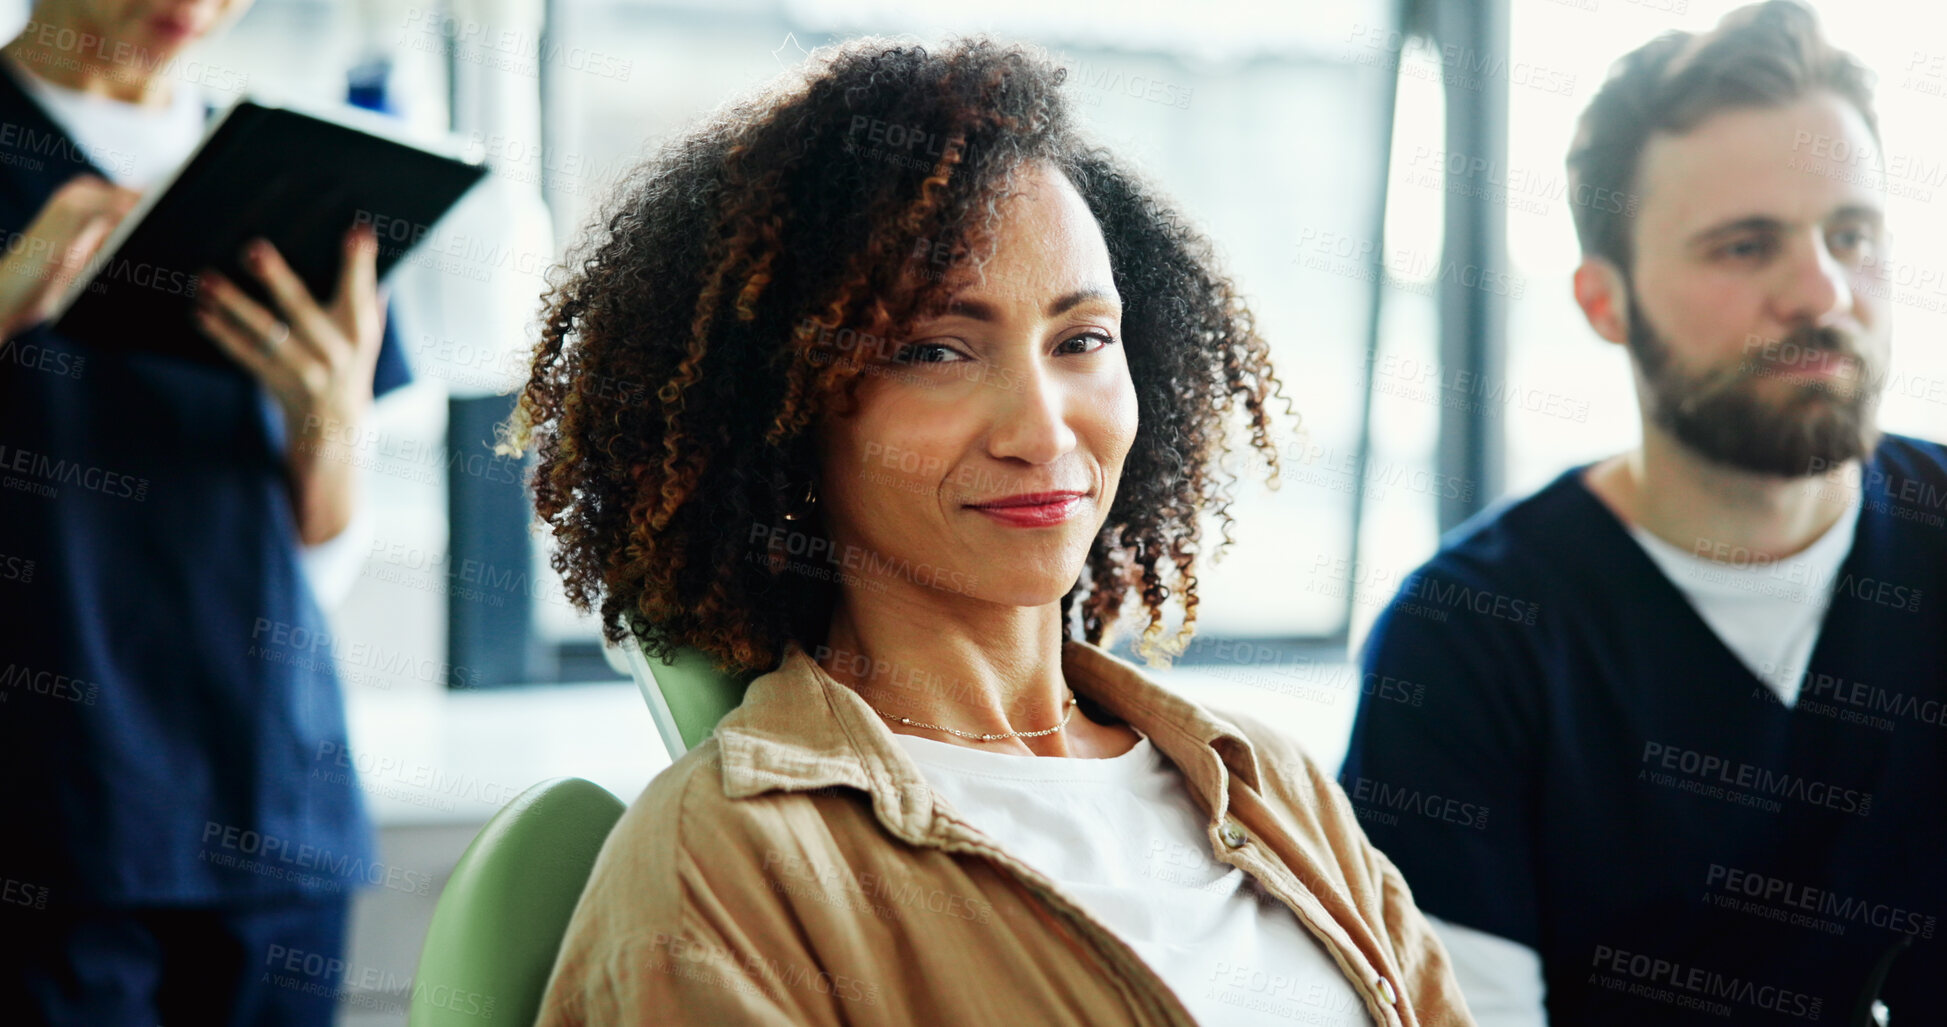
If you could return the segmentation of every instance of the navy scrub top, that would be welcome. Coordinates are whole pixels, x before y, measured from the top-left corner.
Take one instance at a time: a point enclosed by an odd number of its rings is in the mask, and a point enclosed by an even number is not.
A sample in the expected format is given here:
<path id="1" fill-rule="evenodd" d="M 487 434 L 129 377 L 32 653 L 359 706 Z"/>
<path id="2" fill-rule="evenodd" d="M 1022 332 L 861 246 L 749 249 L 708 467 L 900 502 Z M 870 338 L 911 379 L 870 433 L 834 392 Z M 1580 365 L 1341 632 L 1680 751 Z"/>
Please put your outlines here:
<path id="1" fill-rule="evenodd" d="M 1573 469 L 1533 496 L 1463 524 L 1377 620 L 1365 653 L 1366 688 L 1340 779 L 1370 838 L 1397 864 L 1424 912 L 1526 944 L 1542 954 L 1551 1025 L 1848 1023 L 1879 972 L 1894 1024 L 1947 1024 L 1947 662 L 1947 447 L 1888 434 L 1865 467 L 1863 508 L 1795 706 L 1789 708 L 1725 646 Z M 1412 687 L 1371 688 L 1388 677 L 1420 686 L 1420 706 L 1396 700 Z"/>
<path id="2" fill-rule="evenodd" d="M 300 544 L 284 466 L 281 416 L 243 369 L 85 346 L 41 327 L 4 342 L 0 362 L 0 782 L 0 877 L 45 908 L 227 903 L 302 895 L 344 895 L 361 882 L 384 882 L 346 742 L 345 716 L 328 626 L 299 563 Z M 58 186 L 78 173 L 104 174 L 0 66 L 0 229 L 15 233 L 27 226 Z M 412 377 L 389 322 L 375 372 L 374 393 L 384 394 Z"/>

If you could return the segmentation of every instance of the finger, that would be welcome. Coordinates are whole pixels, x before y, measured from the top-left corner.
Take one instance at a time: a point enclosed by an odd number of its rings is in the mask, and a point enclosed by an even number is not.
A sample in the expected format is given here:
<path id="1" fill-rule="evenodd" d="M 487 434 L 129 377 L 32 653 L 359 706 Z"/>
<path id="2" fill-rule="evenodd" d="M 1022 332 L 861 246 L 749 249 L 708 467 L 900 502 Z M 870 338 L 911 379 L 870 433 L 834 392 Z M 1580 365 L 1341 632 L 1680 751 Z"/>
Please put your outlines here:
<path id="1" fill-rule="evenodd" d="M 303 336 L 306 347 L 321 357 L 331 356 L 324 350 L 332 333 L 326 330 L 330 320 L 301 280 L 269 242 L 262 239 L 254 239 L 244 245 L 243 263 L 266 287 L 283 320 L 291 325 L 294 335 Z"/>
<path id="2" fill-rule="evenodd" d="M 263 349 L 258 339 L 234 323 L 220 310 L 207 302 L 199 301 L 192 315 L 199 330 L 216 342 L 219 348 L 258 379 L 274 389 L 283 372 Z"/>
<path id="3" fill-rule="evenodd" d="M 113 230 L 116 219 L 108 216 L 98 215 L 82 224 L 63 250 L 50 263 L 49 276 L 59 289 L 64 289 L 74 277 L 84 271 L 89 261 L 94 257 Z"/>
<path id="4" fill-rule="evenodd" d="M 48 210 L 66 223 L 77 224 L 99 216 L 107 215 L 115 222 L 127 215 L 140 200 L 142 193 L 117 186 L 92 175 L 83 175 L 66 182 L 50 199 Z"/>
<path id="5" fill-rule="evenodd" d="M 75 237 L 112 207 L 112 187 L 102 180 L 87 176 L 79 176 L 57 189 L 43 209 L 33 220 L 25 232 L 27 236 L 44 240 L 54 251 L 52 255 L 56 256 L 70 245 Z"/>
<path id="6" fill-rule="evenodd" d="M 377 293 L 376 259 L 378 246 L 375 232 L 370 225 L 356 225 L 346 233 L 344 241 L 344 258 L 333 303 L 336 318 L 356 344 L 362 348 L 374 344 L 380 334 L 382 311 Z"/>
<path id="7" fill-rule="evenodd" d="M 210 271 L 202 276 L 202 285 L 198 292 L 199 307 L 210 310 L 243 334 L 251 348 L 265 354 L 267 360 L 290 367 L 308 359 L 314 354 L 293 342 L 299 334 L 294 328 L 286 335 L 279 318 L 222 275 Z"/>

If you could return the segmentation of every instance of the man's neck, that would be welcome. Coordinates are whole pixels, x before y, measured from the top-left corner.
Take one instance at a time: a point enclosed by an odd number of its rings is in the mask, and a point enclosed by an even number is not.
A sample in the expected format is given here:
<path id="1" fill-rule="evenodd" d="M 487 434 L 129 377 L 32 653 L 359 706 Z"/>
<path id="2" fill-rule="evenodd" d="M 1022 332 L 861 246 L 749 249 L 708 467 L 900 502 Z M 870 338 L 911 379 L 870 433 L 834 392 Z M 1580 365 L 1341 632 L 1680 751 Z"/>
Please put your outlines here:
<path id="1" fill-rule="evenodd" d="M 14 67 L 55 85 L 87 94 L 147 107 L 165 108 L 174 97 L 168 76 L 156 73 L 172 64 L 172 54 L 121 44 L 79 20 L 75 13 L 61 9 L 49 9 L 49 21 L 31 22 L 27 30 L 1 47 L 0 52 L 13 61 Z"/>
<path id="2" fill-rule="evenodd" d="M 1645 425 L 1642 446 L 1599 463 L 1585 471 L 1584 484 L 1622 520 L 1698 557 L 1728 562 L 1783 559 L 1801 552 L 1831 529 L 1848 508 L 1859 487 L 1861 467 L 1854 459 L 1823 474 L 1794 478 L 1750 472 L 1709 461 L 1652 425 Z"/>

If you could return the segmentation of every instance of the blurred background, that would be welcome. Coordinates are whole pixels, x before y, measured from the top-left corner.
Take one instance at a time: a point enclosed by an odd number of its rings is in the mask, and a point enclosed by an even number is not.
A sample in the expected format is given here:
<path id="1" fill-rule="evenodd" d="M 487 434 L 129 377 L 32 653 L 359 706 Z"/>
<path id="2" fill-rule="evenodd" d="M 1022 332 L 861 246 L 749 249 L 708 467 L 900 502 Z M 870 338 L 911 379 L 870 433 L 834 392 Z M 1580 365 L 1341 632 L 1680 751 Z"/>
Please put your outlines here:
<path id="1" fill-rule="evenodd" d="M 357 765 L 381 829 L 383 859 L 433 882 L 425 891 L 370 890 L 358 903 L 342 1023 L 402 1024 L 426 917 L 453 861 L 493 810 L 534 781 L 564 773 L 592 779 L 629 799 L 667 762 L 639 696 L 603 651 L 595 623 L 567 604 L 519 481 L 522 468 L 491 455 L 491 431 L 521 379 L 546 276 L 609 196 L 612 183 L 645 153 L 730 97 L 761 86 L 819 46 L 864 34 L 936 37 L 975 31 L 1042 44 L 1068 65 L 1072 102 L 1096 135 L 1142 169 L 1213 238 L 1255 309 L 1304 426 L 1282 441 L 1284 487 L 1243 493 L 1234 547 L 1204 573 L 1200 638 L 1163 680 L 1198 698 L 1253 707 L 1300 738 L 1322 765 L 1337 766 L 1362 683 L 1350 660 L 1375 614 L 1446 531 L 1477 510 L 1635 442 L 1634 402 L 1624 352 L 1595 338 L 1570 300 L 1569 276 L 1578 259 L 1563 161 L 1575 119 L 1616 57 L 1666 30 L 1704 30 L 1735 5 L 1727 0 L 1539 0 L 1160 3 L 1003 0 L 951 5 L 830 0 L 427 0 L 259 0 L 243 19 L 173 71 L 220 103 L 246 92 L 318 105 L 351 101 L 388 111 L 417 134 L 448 135 L 495 171 L 388 281 L 416 383 L 381 402 L 367 440 L 368 517 L 310 561 L 315 589 L 332 611 Z M 1886 268 L 1898 326 L 1882 427 L 1938 439 L 1947 433 L 1947 215 L 1947 8 L 1915 2 L 1818 2 L 1828 35 L 1876 70 L 1894 252 Z"/>

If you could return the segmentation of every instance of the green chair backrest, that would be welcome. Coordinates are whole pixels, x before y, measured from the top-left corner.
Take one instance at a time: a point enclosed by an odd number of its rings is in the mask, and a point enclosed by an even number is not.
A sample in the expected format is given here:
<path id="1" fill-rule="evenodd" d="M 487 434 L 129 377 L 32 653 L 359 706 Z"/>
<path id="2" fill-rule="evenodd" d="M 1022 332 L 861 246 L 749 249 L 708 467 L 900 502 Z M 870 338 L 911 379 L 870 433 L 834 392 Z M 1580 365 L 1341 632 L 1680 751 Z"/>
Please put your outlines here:
<path id="1" fill-rule="evenodd" d="M 648 660 L 631 634 L 622 643 L 623 652 L 672 761 L 707 738 L 718 722 L 741 703 L 749 677 L 730 674 L 717 669 L 709 656 L 694 648 L 681 648 L 669 662 Z"/>
<path id="2" fill-rule="evenodd" d="M 440 896 L 422 950 L 411 993 L 409 1027 L 476 1027 L 483 1022 L 530 1024 L 536 1019 L 545 987 L 568 924 L 602 844 L 625 809 L 622 802 L 602 787 L 580 778 L 555 778 L 530 787 L 492 817 L 461 857 Z"/>

